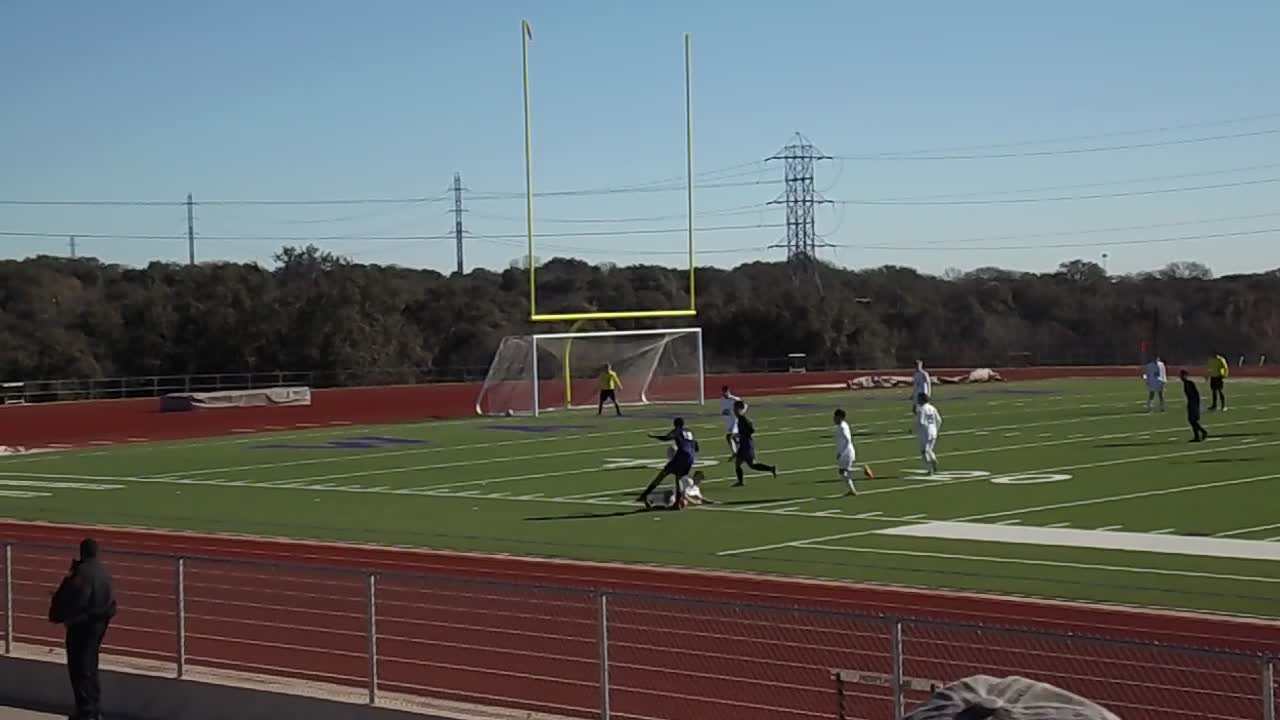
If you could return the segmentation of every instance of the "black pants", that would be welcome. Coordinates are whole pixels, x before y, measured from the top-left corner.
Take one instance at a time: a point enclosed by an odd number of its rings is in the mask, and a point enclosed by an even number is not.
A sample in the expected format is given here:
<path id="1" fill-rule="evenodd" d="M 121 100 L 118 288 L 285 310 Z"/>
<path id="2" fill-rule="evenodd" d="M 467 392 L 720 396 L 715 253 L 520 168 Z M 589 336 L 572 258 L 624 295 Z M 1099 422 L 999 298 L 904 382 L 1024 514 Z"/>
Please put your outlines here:
<path id="1" fill-rule="evenodd" d="M 1211 399 L 1211 409 L 1226 408 L 1226 403 L 1224 391 L 1224 379 L 1221 377 L 1213 377 L 1210 379 Z"/>
<path id="2" fill-rule="evenodd" d="M 100 710 L 101 689 L 99 679 L 99 655 L 109 621 L 101 620 L 93 620 L 68 627 L 66 633 L 66 647 L 68 671 L 74 695 L 76 709 L 74 718 L 87 720 L 98 718 Z"/>

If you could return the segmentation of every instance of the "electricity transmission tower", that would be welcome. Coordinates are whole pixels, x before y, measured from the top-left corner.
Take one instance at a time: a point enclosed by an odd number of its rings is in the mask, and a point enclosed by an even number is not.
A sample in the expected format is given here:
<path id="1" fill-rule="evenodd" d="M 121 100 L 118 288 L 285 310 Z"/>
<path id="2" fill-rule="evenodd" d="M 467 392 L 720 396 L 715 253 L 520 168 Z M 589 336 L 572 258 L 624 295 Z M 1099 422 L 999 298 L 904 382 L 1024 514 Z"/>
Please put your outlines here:
<path id="1" fill-rule="evenodd" d="M 461 182 L 460 173 L 455 172 L 453 185 L 454 203 L 453 211 L 455 222 L 454 228 L 456 244 L 456 273 L 462 276 L 465 272 L 464 253 L 464 238 L 463 215 L 464 211 L 462 196 L 464 189 Z"/>
<path id="2" fill-rule="evenodd" d="M 817 247 L 829 245 L 819 239 L 815 229 L 815 209 L 817 205 L 831 202 L 819 196 L 814 187 L 814 169 L 816 161 L 830 159 L 801 134 L 797 132 L 789 144 L 767 160 L 774 161 L 783 161 L 785 170 L 785 190 L 783 196 L 769 204 L 786 204 L 786 240 L 772 247 L 786 247 L 788 261 L 800 263 L 817 259 Z"/>

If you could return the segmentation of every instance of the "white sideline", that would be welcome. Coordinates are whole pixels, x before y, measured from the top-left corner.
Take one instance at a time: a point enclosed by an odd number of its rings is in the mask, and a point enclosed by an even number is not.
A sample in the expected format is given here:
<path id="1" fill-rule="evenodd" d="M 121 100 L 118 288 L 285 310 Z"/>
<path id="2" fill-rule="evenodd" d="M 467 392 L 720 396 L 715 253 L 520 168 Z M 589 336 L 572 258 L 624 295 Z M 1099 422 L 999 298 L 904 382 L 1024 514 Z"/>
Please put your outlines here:
<path id="1" fill-rule="evenodd" d="M 1015 527 L 997 524 L 968 522 L 956 520 L 886 528 L 876 534 L 888 536 L 1005 543 L 1144 552 L 1253 560 L 1280 560 L 1280 545 L 1261 541 L 1214 537 L 1184 536 L 1114 531 L 1103 528 L 1094 530 L 1038 527 L 1030 526 Z M 1259 481 L 1278 478 L 1280 473 L 1234 481 L 1238 483 Z M 1214 485 L 1179 488 L 1184 491 L 1221 485 Z M 1280 582 L 1279 575 L 1273 581 Z"/>
<path id="2" fill-rule="evenodd" d="M 1280 583 L 1280 577 L 1265 577 L 1131 566 L 1123 566 L 1044 560 L 931 552 L 828 545 L 816 543 L 807 543 L 797 546 L 808 549 L 905 556 L 939 559 L 947 559 L 1070 568 L 1074 569 L 1101 570 L 1129 573 L 1192 577 L 1251 582 Z"/>

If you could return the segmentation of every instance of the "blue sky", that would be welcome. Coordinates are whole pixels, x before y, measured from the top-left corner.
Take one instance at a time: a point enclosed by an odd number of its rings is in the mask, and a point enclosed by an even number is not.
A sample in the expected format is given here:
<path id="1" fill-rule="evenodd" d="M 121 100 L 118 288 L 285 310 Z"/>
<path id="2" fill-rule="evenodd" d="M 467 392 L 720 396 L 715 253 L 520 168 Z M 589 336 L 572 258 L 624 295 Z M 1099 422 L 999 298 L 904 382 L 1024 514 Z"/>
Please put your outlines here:
<path id="1" fill-rule="evenodd" d="M 458 170 L 467 188 L 467 266 L 504 267 L 523 252 L 523 185 L 519 21 L 530 19 L 535 189 L 625 188 L 684 175 L 682 32 L 693 33 L 695 168 L 712 187 L 697 189 L 698 218 L 700 233 L 701 262 L 723 265 L 784 256 L 762 248 L 782 238 L 781 221 L 781 165 L 760 163 L 799 130 L 835 159 L 818 164 L 816 185 L 832 200 L 854 203 L 904 198 L 915 204 L 834 204 L 819 211 L 817 229 L 835 246 L 823 255 L 848 266 L 909 265 L 928 272 L 992 265 L 1042 271 L 1076 257 L 1106 261 L 1113 273 L 1153 268 L 1172 260 L 1202 260 L 1220 274 L 1280 267 L 1280 231 L 1279 205 L 1280 139 L 1279 43 L 1280 3 L 1264 0 L 1229 2 L 810 2 L 477 2 L 291 0 L 105 3 L 10 0 L 0 7 L 0 200 L 181 201 L 189 191 L 198 201 L 430 198 L 428 202 L 323 206 L 202 205 L 196 208 L 199 259 L 268 259 L 287 237 L 327 237 L 314 243 L 363 261 L 448 269 L 453 266 L 451 203 L 439 202 Z M 597 261 L 681 263 L 684 196 L 677 182 L 671 191 L 540 197 L 534 203 L 542 256 L 573 254 Z M 147 238 L 185 234 L 185 208 L 175 206 L 0 206 L 0 232 L 51 233 L 49 238 L 0 236 L 0 255 L 64 254 L 67 233 L 129 236 L 80 239 L 79 252 L 129 264 L 186 259 L 186 240 Z M 959 159 L 867 158 L 942 148 L 931 155 L 1015 155 Z M 1053 152 L 1136 144 L 1151 147 L 1101 152 Z M 1231 187 L 1115 197 L 1127 193 L 1206 186 Z M 1098 194 L 1111 197 L 1052 201 L 1044 198 Z M 1202 234 L 1216 238 L 1137 244 Z"/>

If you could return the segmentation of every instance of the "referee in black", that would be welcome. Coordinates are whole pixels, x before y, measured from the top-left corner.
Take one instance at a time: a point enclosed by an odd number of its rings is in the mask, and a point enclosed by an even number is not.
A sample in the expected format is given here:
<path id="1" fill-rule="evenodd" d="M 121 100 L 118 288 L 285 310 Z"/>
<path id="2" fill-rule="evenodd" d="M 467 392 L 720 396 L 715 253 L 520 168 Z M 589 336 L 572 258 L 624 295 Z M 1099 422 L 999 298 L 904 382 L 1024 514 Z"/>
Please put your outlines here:
<path id="1" fill-rule="evenodd" d="M 1209 434 L 1200 423 L 1201 413 L 1201 401 L 1198 389 L 1194 381 L 1190 379 L 1188 371 L 1184 369 L 1179 372 L 1186 398 L 1186 409 L 1188 422 L 1193 431 L 1193 438 L 1191 442 L 1200 442 L 1208 438 Z"/>
<path id="2" fill-rule="evenodd" d="M 95 540 L 88 538 L 80 543 L 80 555 L 55 595 L 49 618 L 65 625 L 65 641 L 68 672 L 74 695 L 76 709 L 70 720 L 98 720 L 100 716 L 101 689 L 99 678 L 99 654 L 108 627 L 117 610 L 111 575 L 99 558 L 99 546 Z"/>

